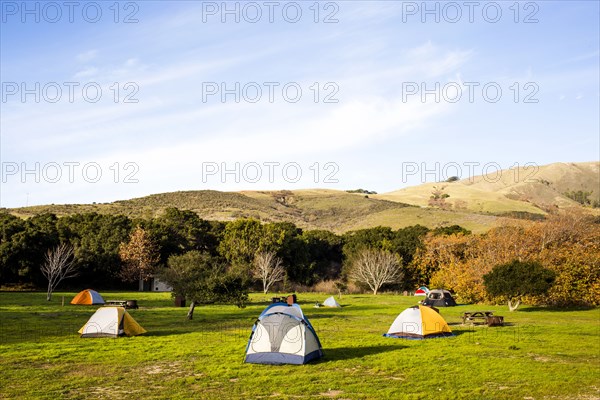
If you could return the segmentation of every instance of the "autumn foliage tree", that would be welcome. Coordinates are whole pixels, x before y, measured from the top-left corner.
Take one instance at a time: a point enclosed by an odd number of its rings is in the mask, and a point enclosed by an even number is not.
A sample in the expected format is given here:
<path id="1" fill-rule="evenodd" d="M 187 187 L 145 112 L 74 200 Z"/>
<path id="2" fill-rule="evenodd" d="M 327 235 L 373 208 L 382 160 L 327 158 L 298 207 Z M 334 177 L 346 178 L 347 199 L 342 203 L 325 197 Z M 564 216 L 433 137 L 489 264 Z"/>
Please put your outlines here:
<path id="1" fill-rule="evenodd" d="M 158 264 L 160 259 L 158 250 L 146 231 L 138 225 L 131 234 L 129 242 L 123 243 L 119 247 L 119 255 L 123 265 L 120 274 L 121 278 L 128 282 L 133 282 L 137 280 L 145 281 L 152 277 L 155 268 Z"/>
<path id="2" fill-rule="evenodd" d="M 483 284 L 483 276 L 491 271 L 494 266 L 514 261 L 533 261 L 554 272 L 556 276 L 554 283 L 544 297 L 529 296 L 530 302 L 542 302 L 557 305 L 600 305 L 600 223 L 591 216 L 571 212 L 559 215 L 549 215 L 545 221 L 515 221 L 492 229 L 485 234 L 477 235 L 455 235 L 440 236 L 428 235 L 423 248 L 419 249 L 411 266 L 421 278 L 423 283 L 427 283 L 431 286 L 440 286 L 455 291 L 463 302 L 477 302 L 491 299 Z"/>

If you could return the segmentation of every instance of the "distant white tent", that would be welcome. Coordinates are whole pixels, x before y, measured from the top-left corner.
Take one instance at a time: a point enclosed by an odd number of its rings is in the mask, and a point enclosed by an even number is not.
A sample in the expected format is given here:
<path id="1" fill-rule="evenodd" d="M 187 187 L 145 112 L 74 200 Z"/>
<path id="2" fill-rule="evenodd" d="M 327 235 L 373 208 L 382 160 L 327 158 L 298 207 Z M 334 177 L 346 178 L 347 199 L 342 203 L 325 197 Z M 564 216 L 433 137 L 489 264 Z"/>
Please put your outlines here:
<path id="1" fill-rule="evenodd" d="M 333 296 L 332 296 L 328 298 L 323 302 L 323 304 L 324 306 L 329 307 L 341 308 L 341 305 L 337 302 Z"/>

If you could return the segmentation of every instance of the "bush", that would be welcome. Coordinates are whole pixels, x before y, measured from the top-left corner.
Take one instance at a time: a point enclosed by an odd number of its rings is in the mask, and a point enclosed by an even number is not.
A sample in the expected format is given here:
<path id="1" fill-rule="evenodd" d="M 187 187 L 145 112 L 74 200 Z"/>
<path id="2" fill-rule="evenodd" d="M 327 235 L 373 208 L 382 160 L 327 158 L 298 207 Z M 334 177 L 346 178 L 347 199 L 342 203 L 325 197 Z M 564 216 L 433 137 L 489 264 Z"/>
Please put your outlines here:
<path id="1" fill-rule="evenodd" d="M 489 295 L 493 297 L 504 296 L 508 298 L 508 303 L 510 311 L 514 310 L 518 307 L 523 296 L 540 295 L 547 293 L 555 279 L 555 273 L 545 268 L 540 264 L 536 262 L 522 262 L 514 259 L 514 261 L 494 267 L 490 273 L 483 275 L 483 280 L 485 288 Z"/>

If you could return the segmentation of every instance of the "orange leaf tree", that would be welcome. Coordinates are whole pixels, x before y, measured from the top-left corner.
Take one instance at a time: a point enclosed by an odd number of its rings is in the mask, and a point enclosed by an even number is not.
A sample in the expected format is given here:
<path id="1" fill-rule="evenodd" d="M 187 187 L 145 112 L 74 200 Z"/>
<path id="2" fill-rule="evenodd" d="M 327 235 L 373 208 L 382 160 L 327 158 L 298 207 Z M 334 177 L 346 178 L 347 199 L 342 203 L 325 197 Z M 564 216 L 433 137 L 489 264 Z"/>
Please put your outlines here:
<path id="1" fill-rule="evenodd" d="M 560 215 L 550 215 L 544 222 L 526 222 L 512 221 L 510 225 L 505 225 L 494 228 L 482 235 L 454 235 L 438 236 L 428 235 L 423 248 L 418 251 L 411 267 L 420 275 L 422 284 L 428 284 L 433 287 L 441 287 L 455 291 L 462 301 L 473 302 L 488 300 L 502 300 L 488 294 L 483 285 L 483 276 L 495 266 L 513 261 L 535 261 L 556 273 L 555 282 L 546 295 L 531 298 L 532 301 L 560 305 L 600 305 L 600 224 L 596 218 L 571 212 Z"/>
<path id="2" fill-rule="evenodd" d="M 159 262 L 159 253 L 156 246 L 146 231 L 138 225 L 131 234 L 129 242 L 123 243 L 119 246 L 119 255 L 123 264 L 120 273 L 121 278 L 125 281 L 130 282 L 138 280 L 147 280 L 152 277 L 155 268 Z"/>

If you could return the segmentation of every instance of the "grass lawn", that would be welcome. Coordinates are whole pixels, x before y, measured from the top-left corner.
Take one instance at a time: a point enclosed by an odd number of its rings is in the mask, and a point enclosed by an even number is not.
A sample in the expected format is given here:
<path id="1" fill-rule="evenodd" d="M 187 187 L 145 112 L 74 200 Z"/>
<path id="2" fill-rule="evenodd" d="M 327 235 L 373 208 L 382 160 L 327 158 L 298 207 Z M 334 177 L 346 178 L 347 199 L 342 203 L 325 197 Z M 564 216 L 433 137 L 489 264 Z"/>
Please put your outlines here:
<path id="1" fill-rule="evenodd" d="M 272 295 L 253 294 L 251 305 L 242 310 L 232 306 L 198 306 L 194 321 L 185 320 L 186 309 L 176 308 L 167 293 L 129 293 L 101 292 L 105 299 L 137 299 L 141 308 L 129 312 L 149 333 L 139 337 L 80 339 L 77 332 L 98 306 L 73 306 L 68 303 L 75 293 L 55 293 L 53 302 L 46 302 L 44 293 L 2 292 L 0 300 L 0 398 L 127 398 L 131 399 L 154 398 L 186 399 L 195 398 L 237 398 L 444 399 L 466 398 L 471 399 L 600 399 L 600 309 L 576 310 L 556 310 L 524 306 L 511 314 L 505 306 L 461 306 L 439 310 L 456 334 L 453 338 L 418 340 L 389 339 L 383 336 L 399 312 L 416 303 L 417 298 L 392 295 L 346 295 L 340 301 L 342 309 L 312 308 L 315 302 L 324 300 L 328 295 L 299 294 L 299 302 L 315 328 L 325 351 L 324 359 L 302 366 L 276 366 L 243 364 L 244 352 L 253 323 Z M 472 310 L 492 310 L 497 315 L 503 315 L 508 323 L 505 327 L 461 326 L 460 314 Z M 67 305 L 60 306 L 64 294 Z"/>

